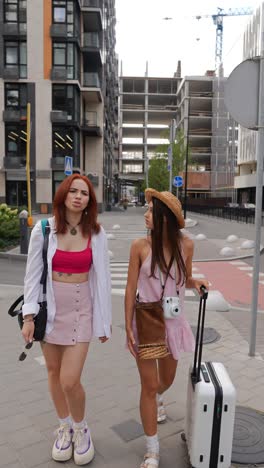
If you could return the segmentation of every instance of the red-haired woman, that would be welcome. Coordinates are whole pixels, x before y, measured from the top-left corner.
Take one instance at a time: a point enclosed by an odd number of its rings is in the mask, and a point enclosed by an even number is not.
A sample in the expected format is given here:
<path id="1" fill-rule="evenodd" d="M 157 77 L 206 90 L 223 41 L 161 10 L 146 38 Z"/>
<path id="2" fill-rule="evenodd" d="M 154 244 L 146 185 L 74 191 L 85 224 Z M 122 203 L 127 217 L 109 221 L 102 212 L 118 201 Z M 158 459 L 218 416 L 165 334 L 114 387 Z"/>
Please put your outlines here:
<path id="1" fill-rule="evenodd" d="M 111 336 L 111 284 L 106 233 L 97 221 L 97 203 L 94 191 L 90 182 L 84 175 L 74 174 L 63 181 L 56 192 L 53 205 L 54 217 L 49 219 L 50 229 L 48 253 L 47 301 L 48 315 L 45 338 L 41 345 L 47 366 L 49 387 L 59 420 L 59 427 L 52 451 L 52 458 L 57 461 L 65 461 L 71 459 L 74 445 L 74 460 L 77 465 L 89 464 L 94 455 L 94 448 L 85 416 L 85 393 L 80 381 L 83 368 L 92 336 L 98 337 L 103 344 Z M 40 279 L 43 268 L 42 252 L 43 236 L 41 223 L 39 221 L 33 229 L 30 241 L 24 287 L 24 299 L 23 312 L 24 322 L 22 333 L 26 342 L 32 341 L 34 330 L 34 317 L 39 311 Z"/>

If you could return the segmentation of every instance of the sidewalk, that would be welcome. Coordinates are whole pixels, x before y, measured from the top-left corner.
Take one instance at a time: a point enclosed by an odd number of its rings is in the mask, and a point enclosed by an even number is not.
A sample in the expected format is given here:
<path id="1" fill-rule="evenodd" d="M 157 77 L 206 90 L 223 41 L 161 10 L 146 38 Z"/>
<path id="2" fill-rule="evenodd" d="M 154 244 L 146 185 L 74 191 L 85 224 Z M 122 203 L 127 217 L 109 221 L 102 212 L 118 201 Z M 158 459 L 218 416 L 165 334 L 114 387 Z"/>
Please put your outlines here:
<path id="1" fill-rule="evenodd" d="M 50 457 L 54 431 L 57 424 L 56 416 L 48 392 L 46 371 L 38 344 L 34 345 L 24 362 L 18 362 L 17 358 L 23 347 L 23 343 L 17 324 L 7 316 L 7 309 L 22 290 L 22 286 L 0 285 L 0 304 L 2 312 L 0 334 L 0 468 L 54 468 L 61 465 L 52 461 Z M 90 467 L 139 468 L 145 448 L 145 444 L 139 414 L 139 379 L 134 360 L 125 348 L 123 297 L 113 295 L 113 337 L 109 342 L 103 345 L 94 340 L 91 346 L 83 375 L 83 383 L 87 392 L 87 414 L 92 433 L 96 451 L 96 456 Z M 253 359 L 248 356 L 249 315 L 244 311 L 222 313 L 214 311 L 207 311 L 205 326 L 213 328 L 220 334 L 220 339 L 214 343 L 204 345 L 203 360 L 219 361 L 224 363 L 237 390 L 237 404 L 264 411 L 263 389 L 264 385 L 264 346 L 257 346 L 259 353 Z M 184 427 L 187 375 L 193 356 L 186 353 L 180 360 L 174 385 L 167 393 L 165 400 L 169 417 L 166 424 L 159 426 L 159 431 L 161 450 L 161 468 L 190 468 L 185 444 L 181 441 L 180 434 Z M 144 235 L 143 211 L 129 209 L 124 213 L 105 213 L 99 217 L 108 233 L 114 233 L 115 239 L 109 241 L 109 248 L 113 253 L 112 262 L 127 262 L 132 239 Z M 222 243 L 228 234 L 238 234 L 242 231 L 245 238 L 254 239 L 252 226 L 239 225 L 211 222 L 206 234 L 210 240 L 222 236 Z M 193 326 L 197 324 L 198 301 L 186 301 L 185 308 L 187 317 Z M 211 255 L 207 241 L 200 241 L 196 244 L 197 256 Z M 205 226 L 203 216 L 197 226 L 190 229 L 191 233 L 198 234 Z M 258 320 L 261 342 L 264 335 L 264 316 L 261 315 Z M 67 467 L 75 467 L 73 461 L 63 464 Z M 120 224 L 120 229 L 116 231 L 112 229 L 114 224 Z"/>
<path id="2" fill-rule="evenodd" d="M 56 427 L 56 417 L 48 393 L 46 374 L 39 346 L 35 344 L 24 362 L 18 362 L 17 358 L 22 346 L 17 324 L 6 315 L 7 306 L 22 289 L 17 287 L 1 289 L 1 304 L 2 316 L 0 334 L 0 369 L 2 377 L 0 387 L 0 468 L 51 468 L 60 466 L 49 459 L 53 438 L 53 431 Z M 87 413 L 92 432 L 96 450 L 96 456 L 91 466 L 100 468 L 105 466 L 111 468 L 132 468 L 139 467 L 145 449 L 138 408 L 139 392 L 139 379 L 134 360 L 124 348 L 125 337 L 123 307 L 123 298 L 113 296 L 113 336 L 110 342 L 103 345 L 94 340 L 91 346 L 83 375 L 83 383 L 87 392 Z M 218 342 L 204 346 L 203 360 L 221 361 L 225 364 L 237 389 L 237 402 L 264 412 L 263 386 L 264 382 L 264 363 L 260 356 L 248 358 L 248 345 L 223 314 L 209 311 L 206 318 L 206 326 L 215 328 L 221 336 Z M 187 374 L 193 355 L 183 355 L 179 363 L 176 380 L 172 388 L 167 392 L 166 401 L 169 419 L 166 424 L 159 426 L 159 432 L 161 447 L 161 468 L 189 468 L 186 445 L 181 441 L 180 434 L 184 427 Z M 192 325 L 196 325 L 198 303 L 189 303 L 185 304 L 187 316 Z M 74 467 L 74 462 L 67 462 L 65 466 Z"/>

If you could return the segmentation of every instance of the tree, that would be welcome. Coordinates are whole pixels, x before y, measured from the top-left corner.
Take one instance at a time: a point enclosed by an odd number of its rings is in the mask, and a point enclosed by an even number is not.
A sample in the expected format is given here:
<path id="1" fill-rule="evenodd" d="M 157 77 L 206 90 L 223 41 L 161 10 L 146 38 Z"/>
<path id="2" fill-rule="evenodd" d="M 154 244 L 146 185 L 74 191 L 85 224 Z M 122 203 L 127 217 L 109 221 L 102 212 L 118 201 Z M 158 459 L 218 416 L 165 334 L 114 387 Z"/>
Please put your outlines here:
<path id="1" fill-rule="evenodd" d="M 169 143 L 160 145 L 156 148 L 155 155 L 149 162 L 149 186 L 159 191 L 169 190 L 169 172 L 167 168 L 168 162 L 168 153 Z M 176 136 L 176 138 L 172 146 L 172 172 L 173 176 L 178 175 L 184 170 L 184 165 L 186 154 L 186 147 L 184 141 L 184 135 L 182 131 L 178 129 Z M 162 134 L 162 138 L 165 138 L 169 139 L 169 131 L 167 130 Z"/>

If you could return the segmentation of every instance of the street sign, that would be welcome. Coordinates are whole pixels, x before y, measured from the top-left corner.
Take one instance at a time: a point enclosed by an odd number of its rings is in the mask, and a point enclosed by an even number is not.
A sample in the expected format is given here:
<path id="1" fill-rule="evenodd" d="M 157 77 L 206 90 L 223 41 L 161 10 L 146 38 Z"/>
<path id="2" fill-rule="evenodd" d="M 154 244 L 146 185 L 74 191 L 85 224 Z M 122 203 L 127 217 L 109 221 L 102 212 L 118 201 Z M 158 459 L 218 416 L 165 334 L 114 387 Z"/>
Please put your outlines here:
<path id="1" fill-rule="evenodd" d="M 255 57 L 252 59 L 248 59 L 239 64 L 231 73 L 225 84 L 224 101 L 227 108 L 231 115 L 239 124 L 248 129 L 257 130 L 258 123 L 259 95 L 259 79 L 260 61 L 259 57 Z"/>
<path id="2" fill-rule="evenodd" d="M 173 183 L 174 187 L 182 187 L 183 185 L 183 177 L 181 176 L 175 176 L 173 180 Z"/>
<path id="3" fill-rule="evenodd" d="M 72 175 L 73 171 L 73 158 L 70 156 L 65 156 L 64 165 L 64 172 L 66 176 Z"/>

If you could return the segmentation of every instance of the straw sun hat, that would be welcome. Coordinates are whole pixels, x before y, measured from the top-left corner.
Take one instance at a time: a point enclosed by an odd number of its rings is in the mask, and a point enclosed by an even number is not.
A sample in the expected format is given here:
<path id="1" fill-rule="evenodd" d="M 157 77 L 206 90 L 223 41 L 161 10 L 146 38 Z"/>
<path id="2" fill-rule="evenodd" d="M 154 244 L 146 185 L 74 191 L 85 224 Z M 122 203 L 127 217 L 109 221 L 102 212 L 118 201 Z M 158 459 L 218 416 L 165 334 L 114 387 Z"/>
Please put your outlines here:
<path id="1" fill-rule="evenodd" d="M 147 202 L 149 203 L 152 199 L 152 197 L 159 199 L 161 201 L 171 210 L 178 220 L 179 226 L 181 229 L 185 227 L 185 222 L 184 218 L 182 214 L 182 207 L 180 202 L 177 197 L 172 194 L 172 193 L 167 191 L 159 192 L 154 189 L 150 188 L 149 188 L 145 190 L 145 197 Z"/>

